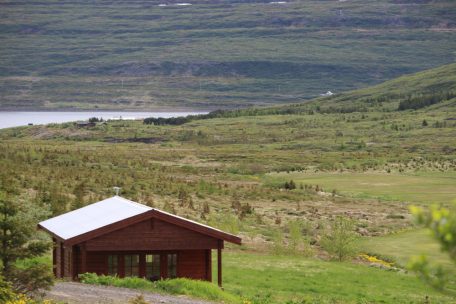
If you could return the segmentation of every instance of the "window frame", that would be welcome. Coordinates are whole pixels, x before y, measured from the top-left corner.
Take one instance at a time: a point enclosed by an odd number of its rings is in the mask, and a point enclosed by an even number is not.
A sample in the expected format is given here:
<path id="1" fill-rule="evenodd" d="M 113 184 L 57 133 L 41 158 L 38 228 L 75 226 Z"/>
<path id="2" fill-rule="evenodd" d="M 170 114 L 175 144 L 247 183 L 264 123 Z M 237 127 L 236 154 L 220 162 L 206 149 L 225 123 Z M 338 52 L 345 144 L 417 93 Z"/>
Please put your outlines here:
<path id="1" fill-rule="evenodd" d="M 136 254 L 135 253 L 131 254 L 125 254 L 124 257 L 124 277 L 139 277 L 140 273 L 140 254 Z"/>
<path id="2" fill-rule="evenodd" d="M 164 254 L 166 254 L 166 271 L 167 269 L 166 277 L 170 279 L 177 278 L 178 276 L 178 253 L 176 252 L 169 252 Z M 174 261 L 174 265 L 170 265 L 170 261 Z M 171 273 L 173 272 L 174 274 L 172 275 Z M 171 256 L 171 260 L 170 258 Z"/>
<path id="3" fill-rule="evenodd" d="M 160 280 L 162 277 L 162 271 L 161 269 L 162 265 L 161 261 L 163 256 L 159 253 L 147 253 L 144 255 L 145 263 L 145 275 L 146 279 L 153 281 Z M 152 257 L 152 261 L 148 262 L 148 257 Z M 153 264 L 156 263 L 155 265 Z"/>
<path id="4" fill-rule="evenodd" d="M 116 254 L 109 254 L 107 257 L 107 274 L 111 276 L 118 276 L 119 274 L 119 256 Z"/>

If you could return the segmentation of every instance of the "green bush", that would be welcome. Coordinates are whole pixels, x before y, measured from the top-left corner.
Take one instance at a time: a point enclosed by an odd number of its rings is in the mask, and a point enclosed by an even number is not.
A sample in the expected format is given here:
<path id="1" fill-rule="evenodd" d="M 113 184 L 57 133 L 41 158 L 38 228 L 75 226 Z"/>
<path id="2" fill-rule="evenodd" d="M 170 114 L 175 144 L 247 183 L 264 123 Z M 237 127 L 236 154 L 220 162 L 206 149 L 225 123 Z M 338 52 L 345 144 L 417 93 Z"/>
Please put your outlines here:
<path id="1" fill-rule="evenodd" d="M 355 242 L 357 237 L 354 231 L 355 223 L 350 219 L 342 216 L 338 216 L 331 225 L 330 229 L 328 229 L 322 238 L 321 243 L 322 248 L 328 252 L 332 257 L 340 261 L 348 258 L 354 255 L 356 251 Z"/>
<path id="2" fill-rule="evenodd" d="M 79 276 L 82 283 L 130 288 L 154 292 L 181 295 L 186 295 L 192 297 L 227 303 L 239 303 L 240 299 L 222 290 L 217 286 L 209 282 L 193 280 L 182 278 L 166 280 L 162 280 L 154 282 L 149 281 L 145 279 L 133 277 L 122 278 L 102 275 L 100 276 L 94 273 L 86 273 Z"/>

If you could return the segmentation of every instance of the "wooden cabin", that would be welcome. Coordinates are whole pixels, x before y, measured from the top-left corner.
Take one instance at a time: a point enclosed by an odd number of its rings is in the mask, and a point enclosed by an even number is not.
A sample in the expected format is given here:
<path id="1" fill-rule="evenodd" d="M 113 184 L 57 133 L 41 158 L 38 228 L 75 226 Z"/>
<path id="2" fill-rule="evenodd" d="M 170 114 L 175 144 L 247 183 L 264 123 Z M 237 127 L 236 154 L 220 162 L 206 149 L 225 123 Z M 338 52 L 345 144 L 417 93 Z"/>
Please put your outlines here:
<path id="1" fill-rule="evenodd" d="M 152 280 L 181 277 L 201 280 L 212 281 L 212 250 L 217 250 L 218 285 L 222 286 L 222 251 L 225 241 L 241 245 L 241 238 L 208 226 L 153 208 L 126 199 L 119 196 L 115 196 L 104 200 L 44 221 L 39 223 L 38 227 L 46 231 L 52 236 L 54 244 L 53 251 L 53 268 L 56 278 L 67 278 L 78 280 L 78 275 L 86 272 L 123 277 L 140 277 Z"/>

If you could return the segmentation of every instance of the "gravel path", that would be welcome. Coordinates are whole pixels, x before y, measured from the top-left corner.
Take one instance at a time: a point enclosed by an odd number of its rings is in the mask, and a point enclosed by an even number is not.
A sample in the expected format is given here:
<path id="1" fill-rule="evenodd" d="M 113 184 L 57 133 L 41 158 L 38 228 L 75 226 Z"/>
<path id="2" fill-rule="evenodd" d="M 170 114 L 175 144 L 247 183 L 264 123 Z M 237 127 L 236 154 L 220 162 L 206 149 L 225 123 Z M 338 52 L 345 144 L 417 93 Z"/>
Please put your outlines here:
<path id="1" fill-rule="evenodd" d="M 209 302 L 191 299 L 183 296 L 160 295 L 148 292 L 125 288 L 121 288 L 108 286 L 103 286 L 84 284 L 73 282 L 61 282 L 56 284 L 46 295 L 46 298 L 71 304 L 108 304 L 112 303 L 119 304 L 126 304 L 131 299 L 141 294 L 142 294 L 147 302 L 151 304 L 167 303 L 178 304 L 212 304 Z"/>

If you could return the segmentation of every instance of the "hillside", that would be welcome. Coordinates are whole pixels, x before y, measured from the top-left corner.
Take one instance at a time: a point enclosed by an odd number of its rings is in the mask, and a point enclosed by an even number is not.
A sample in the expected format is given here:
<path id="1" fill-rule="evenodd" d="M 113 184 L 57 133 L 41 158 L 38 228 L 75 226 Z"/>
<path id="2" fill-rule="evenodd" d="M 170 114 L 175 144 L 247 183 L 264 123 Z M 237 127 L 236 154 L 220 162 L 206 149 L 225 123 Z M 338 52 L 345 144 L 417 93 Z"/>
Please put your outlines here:
<path id="1" fill-rule="evenodd" d="M 207 114 L 165 119 L 161 118 L 156 119 L 152 118 L 144 120 L 147 123 L 164 124 L 182 124 L 194 120 L 217 118 L 224 118 L 245 116 L 274 115 L 279 114 L 284 115 L 316 113 L 342 113 L 365 112 L 390 112 L 435 107 L 449 110 L 456 107 L 456 62 L 436 68 L 412 74 L 402 76 L 371 87 L 345 92 L 325 97 L 318 97 L 305 102 L 269 107 L 253 107 L 235 110 L 217 110 Z"/>
<path id="2" fill-rule="evenodd" d="M 191 1 L 191 5 L 179 5 L 174 1 L 167 1 L 164 7 L 160 1 L 49 1 L 1 1 L 0 9 L 0 109 L 145 109 L 167 108 L 180 109 L 215 109 L 298 102 L 315 97 L 329 90 L 337 93 L 364 87 L 403 75 L 453 62 L 456 43 L 456 10 L 452 0 L 431 1 L 409 0 L 294 1 L 277 5 L 266 1 Z"/>
<path id="3" fill-rule="evenodd" d="M 221 117 L 188 121 L 179 125 L 162 125 L 146 124 L 142 121 L 111 121 L 99 123 L 92 127 L 78 127 L 73 123 L 29 126 L 0 130 L 0 189 L 38 208 L 49 209 L 54 216 L 112 195 L 112 186 L 120 186 L 124 197 L 240 235 L 244 241 L 241 249 L 227 245 L 224 255 L 224 280 L 226 293 L 256 303 L 347 303 L 372 302 L 399 303 L 419 302 L 454 303 L 456 268 L 446 253 L 441 252 L 437 243 L 412 223 L 409 204 L 426 207 L 433 203 L 448 205 L 456 197 L 456 103 L 454 98 L 414 110 L 398 111 L 401 98 L 410 94 L 425 95 L 431 92 L 450 92 L 454 86 L 454 64 L 401 78 L 364 90 L 348 92 L 354 104 L 353 112 L 344 113 L 333 104 L 349 105 L 343 94 L 300 105 L 219 113 Z M 337 216 L 341 216 L 353 223 L 352 231 L 358 238 L 352 257 L 343 262 L 326 261 L 332 257 L 322 240 Z M 444 292 L 432 289 L 407 270 L 406 265 L 411 256 L 422 253 L 429 255 L 434 263 L 443 265 L 450 276 Z M 365 111 L 354 111 L 368 99 L 396 93 L 399 99 L 389 99 L 378 105 L 366 106 Z M 369 259 L 380 261 L 372 264 Z"/>
<path id="4" fill-rule="evenodd" d="M 331 106 L 341 109 L 359 109 L 363 108 L 372 110 L 374 108 L 385 110 L 400 110 L 424 108 L 445 101 L 454 99 L 456 96 L 456 63 L 455 63 L 413 74 L 400 77 L 375 86 L 340 94 L 326 98 L 319 99 L 316 103 L 322 106 Z"/>

